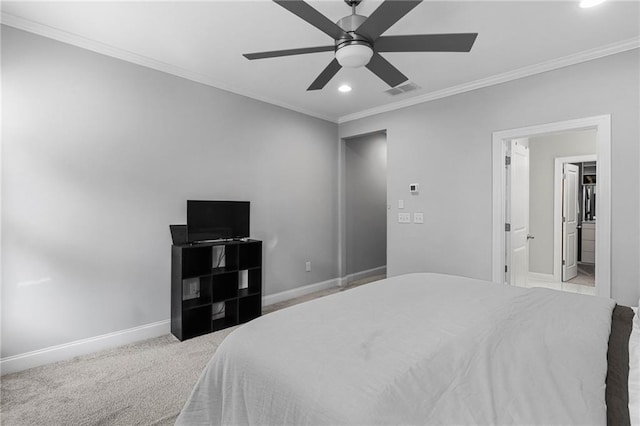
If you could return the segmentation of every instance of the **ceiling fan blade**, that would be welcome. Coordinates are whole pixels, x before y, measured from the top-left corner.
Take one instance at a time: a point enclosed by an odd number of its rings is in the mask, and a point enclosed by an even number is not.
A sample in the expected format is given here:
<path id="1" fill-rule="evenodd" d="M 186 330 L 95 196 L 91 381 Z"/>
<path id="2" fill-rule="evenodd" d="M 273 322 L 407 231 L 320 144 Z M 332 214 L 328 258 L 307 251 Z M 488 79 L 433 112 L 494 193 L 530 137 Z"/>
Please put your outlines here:
<path id="1" fill-rule="evenodd" d="M 408 80 L 408 78 L 379 54 L 375 52 L 370 61 L 366 66 L 371 71 L 388 84 L 389 86 L 394 87 Z"/>
<path id="2" fill-rule="evenodd" d="M 307 90 L 309 91 L 314 90 L 319 90 L 323 88 L 335 75 L 342 67 L 335 58 L 334 58 L 324 70 L 320 74 L 309 87 Z"/>
<path id="3" fill-rule="evenodd" d="M 302 19 L 330 36 L 336 40 L 343 38 L 351 39 L 352 37 L 336 24 L 305 2 L 301 0 L 272 0 L 276 3 Z"/>
<path id="4" fill-rule="evenodd" d="M 374 41 L 389 28 L 415 7 L 423 0 L 387 0 L 376 9 L 356 31 L 356 33 L 360 34 Z"/>
<path id="5" fill-rule="evenodd" d="M 304 48 L 281 50 L 274 51 L 262 52 L 243 54 L 244 57 L 250 60 L 278 57 L 304 54 L 320 52 L 331 51 L 335 51 L 335 46 L 331 45 L 332 46 L 323 46 Z"/>
<path id="6" fill-rule="evenodd" d="M 375 50 L 381 52 L 470 52 L 478 34 L 476 33 L 460 33 L 458 34 L 436 34 L 414 35 L 382 36 L 375 41 Z"/>

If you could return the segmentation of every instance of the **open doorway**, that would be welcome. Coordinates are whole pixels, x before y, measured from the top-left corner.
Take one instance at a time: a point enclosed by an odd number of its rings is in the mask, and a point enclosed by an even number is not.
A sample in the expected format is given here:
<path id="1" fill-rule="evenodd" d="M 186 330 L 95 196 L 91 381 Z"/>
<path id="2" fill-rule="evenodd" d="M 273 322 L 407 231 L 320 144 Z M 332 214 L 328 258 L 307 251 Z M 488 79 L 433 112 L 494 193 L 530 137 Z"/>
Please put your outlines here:
<path id="1" fill-rule="evenodd" d="M 387 139 L 385 130 L 364 135 L 349 138 L 342 140 L 342 195 L 343 206 L 342 251 L 342 284 L 351 286 L 386 277 L 387 233 Z"/>
<path id="2" fill-rule="evenodd" d="M 593 247 L 593 262 L 595 266 L 595 289 L 573 288 L 579 292 L 610 297 L 610 116 L 595 117 L 498 132 L 493 135 L 494 210 L 493 219 L 493 241 L 494 281 L 513 285 L 530 286 L 532 278 L 536 285 L 562 289 L 552 284 L 562 283 L 563 259 L 566 272 L 568 258 L 575 258 L 574 269 L 578 269 L 582 261 L 580 241 L 583 236 L 590 237 L 590 230 L 582 234 L 581 228 L 572 230 L 562 224 L 569 203 L 575 208 L 574 226 L 581 226 L 585 207 L 583 189 L 579 187 L 570 193 L 565 192 L 561 176 L 565 175 L 562 170 L 565 164 L 588 162 L 597 159 L 597 167 L 594 171 L 594 176 L 586 179 L 598 182 L 598 200 L 587 218 L 597 217 L 598 221 L 593 230 L 591 243 L 585 244 L 586 248 Z M 505 158 L 514 141 L 519 140 L 521 146 L 534 147 L 537 142 L 538 153 L 548 157 L 549 152 L 544 152 L 541 140 L 572 136 L 590 135 L 594 138 L 595 154 L 569 155 L 577 152 L 556 152 L 543 162 L 549 170 L 545 177 L 526 174 L 535 187 L 526 188 L 531 193 L 530 206 L 515 215 L 517 234 L 511 233 L 509 220 L 514 211 L 512 202 L 520 203 L 510 193 L 509 179 L 512 174 Z M 553 193 L 544 204 L 536 198 L 542 190 Z M 584 176 L 578 173 L 573 177 L 574 183 L 584 182 Z M 528 212 L 531 220 L 518 219 L 518 214 L 524 218 L 523 211 Z M 571 278 L 567 275 L 565 289 L 571 288 Z M 528 275 L 524 280 L 517 271 L 527 271 Z M 569 196 L 564 203 L 562 198 L 565 194 Z M 511 253 L 519 247 L 519 253 Z M 549 140 L 551 148 L 555 141 Z M 528 251 L 526 256 L 521 255 Z"/>
<path id="3" fill-rule="evenodd" d="M 532 237 L 530 244 L 530 267 L 528 271 L 528 287 L 545 287 L 572 292 L 592 295 L 596 294 L 595 283 L 595 202 L 593 186 L 596 180 L 596 158 L 597 133 L 594 128 L 565 131 L 528 138 L 531 156 L 530 171 L 531 188 L 530 209 L 530 230 Z"/>

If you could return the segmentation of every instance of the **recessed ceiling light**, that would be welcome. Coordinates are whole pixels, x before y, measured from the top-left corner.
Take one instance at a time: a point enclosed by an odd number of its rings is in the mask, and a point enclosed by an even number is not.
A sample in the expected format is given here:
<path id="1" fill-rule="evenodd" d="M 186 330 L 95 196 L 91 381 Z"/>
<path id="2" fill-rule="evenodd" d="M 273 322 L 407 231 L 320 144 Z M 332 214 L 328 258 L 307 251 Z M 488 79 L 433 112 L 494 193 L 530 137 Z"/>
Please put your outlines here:
<path id="1" fill-rule="evenodd" d="M 580 7 L 583 8 L 588 8 L 596 6 L 604 2 L 606 0 L 581 0 L 579 4 Z"/>
<path id="2" fill-rule="evenodd" d="M 339 91 L 344 93 L 349 92 L 352 90 L 351 86 L 350 86 L 346 84 L 342 84 L 338 89 Z"/>

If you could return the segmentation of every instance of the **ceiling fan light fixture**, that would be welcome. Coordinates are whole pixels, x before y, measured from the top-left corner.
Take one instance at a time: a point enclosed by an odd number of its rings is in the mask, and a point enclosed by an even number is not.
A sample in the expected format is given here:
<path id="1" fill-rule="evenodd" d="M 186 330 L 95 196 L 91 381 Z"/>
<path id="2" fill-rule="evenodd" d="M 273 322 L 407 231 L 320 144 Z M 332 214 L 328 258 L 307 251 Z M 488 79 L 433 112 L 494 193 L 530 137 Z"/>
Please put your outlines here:
<path id="1" fill-rule="evenodd" d="M 341 47 L 336 51 L 335 58 L 342 67 L 355 68 L 363 67 L 368 64 L 373 55 L 373 50 L 369 45 L 357 43 L 359 44 L 349 44 Z"/>
<path id="2" fill-rule="evenodd" d="M 349 92 L 353 89 L 352 88 L 351 86 L 347 84 L 344 84 L 340 86 L 339 85 L 338 89 L 340 92 L 345 93 Z"/>

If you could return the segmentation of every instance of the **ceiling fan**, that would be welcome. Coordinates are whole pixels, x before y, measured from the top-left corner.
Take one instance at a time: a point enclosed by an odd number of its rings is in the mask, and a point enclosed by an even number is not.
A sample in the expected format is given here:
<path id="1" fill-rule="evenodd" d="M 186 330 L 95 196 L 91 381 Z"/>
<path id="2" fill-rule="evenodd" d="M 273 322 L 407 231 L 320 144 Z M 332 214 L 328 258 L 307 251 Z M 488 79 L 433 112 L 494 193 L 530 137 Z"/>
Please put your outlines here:
<path id="1" fill-rule="evenodd" d="M 362 0 L 344 0 L 352 10 L 352 14 L 344 17 L 335 23 L 323 15 L 303 0 L 272 0 L 276 3 L 333 38 L 336 44 L 332 45 L 243 54 L 246 58 L 252 60 L 329 51 L 335 51 L 335 57 L 306 90 L 318 90 L 323 88 L 342 67 L 356 68 L 365 66 L 390 86 L 394 87 L 408 80 L 406 76 L 380 55 L 380 52 L 470 52 L 478 33 L 434 34 L 381 36 L 384 32 L 419 4 L 423 0 L 386 0 L 368 17 L 356 14 L 356 8 Z"/>

